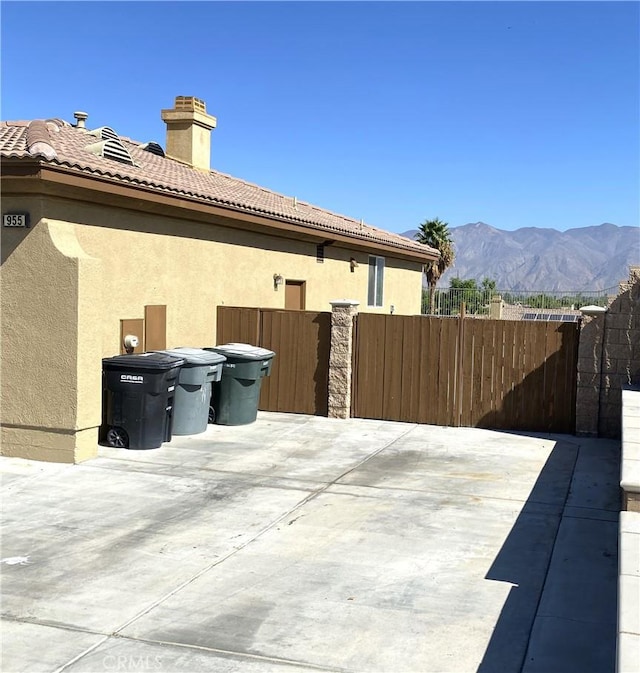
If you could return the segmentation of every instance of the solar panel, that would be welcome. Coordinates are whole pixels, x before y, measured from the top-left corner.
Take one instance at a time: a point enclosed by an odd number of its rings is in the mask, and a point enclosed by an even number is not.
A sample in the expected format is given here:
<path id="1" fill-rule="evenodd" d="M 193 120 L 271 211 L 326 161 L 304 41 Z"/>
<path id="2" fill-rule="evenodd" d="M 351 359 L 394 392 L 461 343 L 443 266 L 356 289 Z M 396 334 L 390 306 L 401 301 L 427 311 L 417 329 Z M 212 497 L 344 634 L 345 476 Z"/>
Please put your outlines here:
<path id="1" fill-rule="evenodd" d="M 580 316 L 573 314 L 563 314 L 536 312 L 523 313 L 522 320 L 548 321 L 559 322 L 576 322 Z"/>

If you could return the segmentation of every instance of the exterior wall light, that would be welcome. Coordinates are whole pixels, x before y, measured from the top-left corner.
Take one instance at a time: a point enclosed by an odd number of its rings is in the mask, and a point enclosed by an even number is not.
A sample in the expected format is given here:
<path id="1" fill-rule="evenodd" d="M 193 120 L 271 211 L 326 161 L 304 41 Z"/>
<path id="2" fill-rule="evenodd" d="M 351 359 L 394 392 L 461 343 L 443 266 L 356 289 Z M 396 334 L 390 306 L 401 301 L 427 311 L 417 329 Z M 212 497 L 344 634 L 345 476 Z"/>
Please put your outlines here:
<path id="1" fill-rule="evenodd" d="M 125 350 L 127 354 L 132 354 L 139 344 L 139 338 L 135 335 L 127 334 L 124 338 L 123 343 Z"/>
<path id="2" fill-rule="evenodd" d="M 274 289 L 277 290 L 278 286 L 283 284 L 284 283 L 284 279 L 282 275 L 277 273 L 274 273 L 273 277 Z"/>
<path id="3" fill-rule="evenodd" d="M 355 271 L 355 267 L 356 269 L 359 265 L 356 259 L 352 257 L 350 260 L 350 269 L 352 273 Z"/>

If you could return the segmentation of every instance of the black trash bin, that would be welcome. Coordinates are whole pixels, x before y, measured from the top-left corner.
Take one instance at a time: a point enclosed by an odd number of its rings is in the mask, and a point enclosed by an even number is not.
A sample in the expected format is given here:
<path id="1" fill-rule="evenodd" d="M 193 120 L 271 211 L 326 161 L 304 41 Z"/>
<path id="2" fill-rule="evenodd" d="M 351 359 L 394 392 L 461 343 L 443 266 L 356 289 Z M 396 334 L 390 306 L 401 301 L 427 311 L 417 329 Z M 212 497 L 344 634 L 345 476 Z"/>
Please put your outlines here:
<path id="1" fill-rule="evenodd" d="M 275 353 L 270 350 L 247 344 L 230 343 L 207 349 L 225 356 L 226 360 L 223 364 L 221 381 L 213 384 L 212 397 L 212 405 L 214 412 L 214 423 L 224 425 L 240 425 L 252 423 L 256 420 L 262 379 L 270 374 Z"/>
<path id="2" fill-rule="evenodd" d="M 104 419 L 103 418 L 104 439 L 109 446 L 133 449 L 145 449 L 158 448 L 164 442 L 171 441 L 172 431 L 172 411 L 176 384 L 180 368 L 184 363 L 184 359 L 160 353 L 147 353 L 115 356 L 103 359 Z"/>
<path id="3" fill-rule="evenodd" d="M 172 435 L 188 435 L 202 433 L 206 431 L 210 416 L 210 403 L 212 383 L 220 380 L 222 373 L 222 365 L 226 358 L 219 353 L 196 348 L 181 347 L 157 352 L 181 358 L 185 361 L 179 372 L 173 408 L 173 418 Z"/>

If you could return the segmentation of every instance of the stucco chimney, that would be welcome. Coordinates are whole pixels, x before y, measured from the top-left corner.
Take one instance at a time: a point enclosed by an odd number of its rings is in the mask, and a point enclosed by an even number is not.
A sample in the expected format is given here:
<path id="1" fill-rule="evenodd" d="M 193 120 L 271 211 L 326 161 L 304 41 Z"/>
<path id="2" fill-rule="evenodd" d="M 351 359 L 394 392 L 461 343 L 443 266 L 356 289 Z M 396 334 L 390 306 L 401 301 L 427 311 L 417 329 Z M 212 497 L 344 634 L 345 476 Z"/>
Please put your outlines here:
<path id="1" fill-rule="evenodd" d="M 162 120 L 167 124 L 166 147 L 166 154 L 171 157 L 187 163 L 197 169 L 206 171 L 210 171 L 210 144 L 211 130 L 216 127 L 217 119 L 207 114 L 204 101 L 194 97 L 176 96 L 174 109 L 162 109 L 161 114 Z"/>

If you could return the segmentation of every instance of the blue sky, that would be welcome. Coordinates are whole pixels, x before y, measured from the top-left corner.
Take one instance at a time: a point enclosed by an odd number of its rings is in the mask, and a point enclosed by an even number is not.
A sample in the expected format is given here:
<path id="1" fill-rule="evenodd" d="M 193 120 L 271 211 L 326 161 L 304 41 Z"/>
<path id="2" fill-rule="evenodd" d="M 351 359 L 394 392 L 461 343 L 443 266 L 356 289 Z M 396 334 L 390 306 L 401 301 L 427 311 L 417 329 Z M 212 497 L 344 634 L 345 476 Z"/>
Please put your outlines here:
<path id="1" fill-rule="evenodd" d="M 75 109 L 89 112 L 88 127 L 109 126 L 134 140 L 166 142 L 159 110 L 172 107 L 176 94 L 202 98 L 219 123 L 212 137 L 212 168 L 392 231 L 403 232 L 436 215 L 454 227 L 480 220 L 502 229 L 536 226 L 563 229 L 607 223 L 637 226 L 640 222 L 640 4 L 629 2 L 2 2 L 2 120 L 59 117 L 72 122 Z"/>

